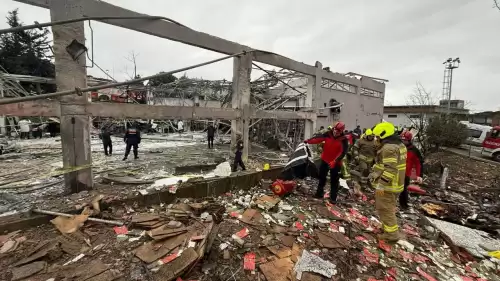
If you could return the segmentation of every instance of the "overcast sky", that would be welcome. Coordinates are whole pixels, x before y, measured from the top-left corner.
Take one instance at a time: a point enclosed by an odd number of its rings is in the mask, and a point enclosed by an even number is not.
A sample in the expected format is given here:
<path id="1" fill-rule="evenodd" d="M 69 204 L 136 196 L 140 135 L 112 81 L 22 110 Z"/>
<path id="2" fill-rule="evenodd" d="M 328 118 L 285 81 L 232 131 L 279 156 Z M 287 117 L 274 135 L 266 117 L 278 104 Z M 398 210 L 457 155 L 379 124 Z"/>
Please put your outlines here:
<path id="1" fill-rule="evenodd" d="M 318 60 L 335 72 L 355 72 L 370 76 L 388 79 L 386 90 L 386 104 L 394 105 L 405 104 L 417 81 L 439 98 L 442 92 L 443 68 L 442 62 L 449 57 L 460 57 L 462 64 L 454 73 L 452 97 L 473 102 L 471 108 L 475 111 L 500 110 L 500 11 L 493 8 L 493 0 L 359 0 L 355 1 L 335 0 L 271 0 L 236 1 L 232 0 L 187 0 L 181 1 L 159 0 L 107 0 L 114 4 L 146 14 L 169 17 L 193 29 L 253 47 L 274 52 L 313 65 Z M 220 54 L 93 21 L 95 61 L 118 80 L 126 79 L 132 72 L 132 64 L 125 59 L 133 50 L 137 55 L 138 73 L 143 76 L 179 68 L 219 57 Z M 2 14 L 19 7 L 21 20 L 27 25 L 34 21 L 45 22 L 50 20 L 49 11 L 9 0 L 0 0 Z M 190 71 L 187 75 L 209 79 L 232 79 L 232 63 L 228 61 Z M 101 71 L 89 68 L 89 74 L 104 77 Z M 90 33 L 87 31 L 87 45 L 90 45 Z M 2 20 L 0 28 L 6 28 L 6 23 Z"/>

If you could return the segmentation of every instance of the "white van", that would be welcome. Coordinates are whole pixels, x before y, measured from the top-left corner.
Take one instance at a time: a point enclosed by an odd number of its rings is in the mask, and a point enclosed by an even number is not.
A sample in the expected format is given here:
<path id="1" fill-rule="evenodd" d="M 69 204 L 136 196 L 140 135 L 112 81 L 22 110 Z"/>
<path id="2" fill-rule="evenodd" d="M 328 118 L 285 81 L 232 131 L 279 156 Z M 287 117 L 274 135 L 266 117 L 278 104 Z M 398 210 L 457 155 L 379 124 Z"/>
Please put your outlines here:
<path id="1" fill-rule="evenodd" d="M 460 121 L 461 124 L 463 124 L 467 127 L 469 136 L 466 141 L 466 144 L 476 146 L 482 146 L 482 144 L 488 133 L 491 131 L 492 127 L 490 126 L 482 125 L 471 123 L 467 121 Z"/>

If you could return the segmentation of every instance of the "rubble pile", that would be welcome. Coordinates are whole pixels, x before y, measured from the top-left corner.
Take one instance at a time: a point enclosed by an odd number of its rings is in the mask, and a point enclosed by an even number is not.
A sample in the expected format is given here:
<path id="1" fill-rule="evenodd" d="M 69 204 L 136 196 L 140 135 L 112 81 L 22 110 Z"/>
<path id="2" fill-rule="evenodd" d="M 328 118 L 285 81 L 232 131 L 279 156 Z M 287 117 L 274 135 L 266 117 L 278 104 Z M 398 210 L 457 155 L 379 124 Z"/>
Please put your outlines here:
<path id="1" fill-rule="evenodd" d="M 0 265 L 4 270 L 0 274 L 1 280 L 266 280 L 270 281 L 293 280 L 463 280 L 484 281 L 499 280 L 500 261 L 493 250 L 500 250 L 499 240 L 492 239 L 468 241 L 480 252 L 470 252 L 471 247 L 459 243 L 461 238 L 451 235 L 442 222 L 420 216 L 411 211 L 400 213 L 400 225 L 405 237 L 394 245 L 376 240 L 381 225 L 376 216 L 371 193 L 356 200 L 341 192 L 340 205 L 333 206 L 309 196 L 314 182 L 302 181 L 295 193 L 283 198 L 275 197 L 267 188 L 257 187 L 250 190 L 227 193 L 217 198 L 193 199 L 179 199 L 177 203 L 168 205 L 162 204 L 145 208 L 137 206 L 124 206 L 102 211 L 97 204 L 88 205 L 81 214 L 63 220 L 58 216 L 50 225 L 0 236 Z M 97 215 L 107 221 L 89 220 Z M 477 234 L 465 234 L 471 229 L 465 227 L 464 236 Z"/>
<path id="2" fill-rule="evenodd" d="M 445 152 L 441 152 L 430 155 L 426 160 L 426 180 L 423 186 L 427 192 L 426 196 L 420 200 L 420 207 L 424 213 L 429 216 L 481 230 L 500 236 L 500 171 L 497 165 L 487 163 L 468 159 L 466 157 Z M 448 167 L 450 176 L 447 179 L 445 188 L 440 188 L 441 176 L 441 171 L 444 167 Z"/>

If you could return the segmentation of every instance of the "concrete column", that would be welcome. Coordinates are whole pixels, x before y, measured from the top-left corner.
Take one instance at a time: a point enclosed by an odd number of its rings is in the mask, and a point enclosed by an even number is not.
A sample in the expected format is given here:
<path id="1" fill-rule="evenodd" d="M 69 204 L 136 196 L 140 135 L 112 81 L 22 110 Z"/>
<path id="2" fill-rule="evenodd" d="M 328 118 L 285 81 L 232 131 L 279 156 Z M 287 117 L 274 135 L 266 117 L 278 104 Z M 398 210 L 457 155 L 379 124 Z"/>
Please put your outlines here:
<path id="1" fill-rule="evenodd" d="M 305 103 L 304 106 L 307 107 L 312 107 L 316 108 L 316 113 L 318 107 L 316 104 L 315 95 L 316 97 L 316 76 L 307 76 L 307 95 L 305 99 Z M 316 124 L 315 125 L 316 122 L 312 120 L 305 120 L 305 122 L 304 139 L 308 139 L 312 137 L 314 135 Z"/>
<path id="2" fill-rule="evenodd" d="M 231 140 L 232 146 L 236 143 L 237 137 L 235 136 L 239 133 L 242 137 L 244 147 L 243 154 L 243 159 L 245 162 L 248 158 L 249 146 L 249 136 L 250 110 L 250 85 L 252 62 L 252 53 L 233 58 L 233 83 L 232 104 L 232 108 L 243 110 L 241 118 L 231 121 Z"/>
<path id="3" fill-rule="evenodd" d="M 6 118 L 3 114 L 1 117 L 0 115 L 0 135 L 6 135 L 7 131 L 6 128 Z M 3 98 L 4 98 L 4 94 L 3 85 L 1 81 L 0 82 L 0 99 Z"/>
<path id="4" fill-rule="evenodd" d="M 316 75 L 312 76 L 307 76 L 307 95 L 305 101 L 305 107 L 312 107 L 316 109 L 316 113 L 318 113 L 318 100 L 320 99 L 321 82 L 322 79 L 321 74 L 322 66 L 320 62 L 316 62 Z M 312 120 L 306 120 L 305 123 L 304 138 L 307 139 L 311 138 L 314 134 L 316 130 L 316 121 Z"/>
<path id="5" fill-rule="evenodd" d="M 63 168 L 70 170 L 77 170 L 65 174 L 65 184 L 68 191 L 73 193 L 93 188 L 93 177 L 91 167 L 92 162 L 91 158 L 90 137 L 90 116 L 86 114 L 85 106 L 91 99 L 88 93 L 81 96 L 73 95 L 61 97 L 61 135 L 63 158 Z M 77 40 L 80 44 L 85 44 L 84 25 L 84 21 L 70 24 L 53 26 L 52 30 L 54 42 L 54 46 L 56 81 L 58 91 L 73 89 L 76 87 L 82 88 L 86 88 L 86 54 L 79 56 L 78 61 L 74 61 L 71 56 L 67 53 L 66 48 L 73 40 Z M 50 0 L 50 7 L 51 21 L 58 21 L 82 17 L 82 4 L 84 0 Z"/>

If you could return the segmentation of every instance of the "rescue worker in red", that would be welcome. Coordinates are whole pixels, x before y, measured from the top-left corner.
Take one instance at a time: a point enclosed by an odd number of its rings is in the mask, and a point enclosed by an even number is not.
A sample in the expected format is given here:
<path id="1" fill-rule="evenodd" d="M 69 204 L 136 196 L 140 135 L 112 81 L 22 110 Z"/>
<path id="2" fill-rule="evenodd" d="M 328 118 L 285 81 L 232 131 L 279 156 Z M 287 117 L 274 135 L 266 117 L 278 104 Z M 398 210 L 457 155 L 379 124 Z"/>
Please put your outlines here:
<path id="1" fill-rule="evenodd" d="M 422 173 L 423 162 L 423 158 L 421 153 L 419 149 L 413 145 L 412 141 L 413 137 L 412 133 L 409 131 L 404 131 L 400 136 L 402 141 L 405 145 L 407 149 L 406 168 L 404 185 L 404 189 L 401 193 L 399 197 L 400 208 L 407 209 L 409 208 L 409 196 L 408 187 L 410 183 L 413 169 L 415 169 L 416 177 L 417 175 L 416 182 L 418 183 L 422 183 L 423 171 Z"/>
<path id="2" fill-rule="evenodd" d="M 321 156 L 321 163 L 319 169 L 319 180 L 318 187 L 316 191 L 315 198 L 324 198 L 324 188 L 328 172 L 330 172 L 331 187 L 330 198 L 330 203 L 336 203 L 339 187 L 339 174 L 341 170 L 343 158 L 347 155 L 349 145 L 348 141 L 344 134 L 345 126 L 344 122 L 336 122 L 332 127 L 332 129 L 323 134 L 319 134 L 310 139 L 303 141 L 308 144 L 318 144 L 324 142 L 323 150 Z"/>

